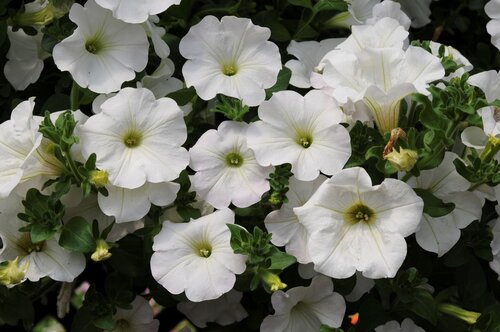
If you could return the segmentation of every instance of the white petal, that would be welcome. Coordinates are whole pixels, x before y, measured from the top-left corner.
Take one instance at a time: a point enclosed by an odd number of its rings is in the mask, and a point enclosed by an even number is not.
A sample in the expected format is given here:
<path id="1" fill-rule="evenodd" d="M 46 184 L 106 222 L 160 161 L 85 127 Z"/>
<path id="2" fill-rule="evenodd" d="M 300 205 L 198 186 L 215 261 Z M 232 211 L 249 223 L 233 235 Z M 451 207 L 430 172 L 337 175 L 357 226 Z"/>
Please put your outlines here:
<path id="1" fill-rule="evenodd" d="M 131 0 L 95 0 L 99 5 L 113 11 L 113 16 L 128 23 L 141 23 L 147 20 L 149 15 L 159 14 L 167 10 L 170 6 L 179 4 L 182 0 L 143 0 L 139 1 Z"/>
<path id="2" fill-rule="evenodd" d="M 109 193 L 107 197 L 98 193 L 98 202 L 101 209 L 106 215 L 115 217 L 117 223 L 136 221 L 144 217 L 150 210 L 151 203 L 160 206 L 165 206 L 173 202 L 176 198 L 176 194 L 180 187 L 177 183 L 168 182 L 164 183 L 146 183 L 142 186 L 134 189 L 127 189 L 109 185 L 106 187 Z"/>

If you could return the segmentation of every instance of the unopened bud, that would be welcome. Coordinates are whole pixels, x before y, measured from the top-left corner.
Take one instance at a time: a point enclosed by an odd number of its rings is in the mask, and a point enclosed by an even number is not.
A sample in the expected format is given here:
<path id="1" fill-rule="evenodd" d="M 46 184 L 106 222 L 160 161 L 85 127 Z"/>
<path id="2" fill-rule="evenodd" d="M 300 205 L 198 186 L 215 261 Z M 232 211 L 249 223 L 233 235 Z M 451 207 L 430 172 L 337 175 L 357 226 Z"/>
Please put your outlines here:
<path id="1" fill-rule="evenodd" d="M 384 156 L 384 159 L 389 161 L 398 171 L 404 171 L 408 172 L 413 168 L 418 159 L 418 155 L 417 151 L 413 150 L 400 148 L 399 152 L 394 150 Z"/>
<path id="2" fill-rule="evenodd" d="M 450 304 L 444 303 L 439 305 L 438 309 L 439 311 L 455 317 L 462 320 L 471 325 L 476 323 L 481 314 L 476 312 L 468 311 L 457 306 Z"/>
<path id="3" fill-rule="evenodd" d="M 61 0 L 57 1 L 53 0 L 49 0 L 44 2 L 40 5 L 37 4 L 29 6 L 27 4 L 25 13 L 20 13 L 16 15 L 13 19 L 14 23 L 23 26 L 44 26 L 49 24 L 55 19 L 57 19 L 65 15 L 69 10 L 69 9 L 74 2 L 73 0 Z"/>
<path id="4" fill-rule="evenodd" d="M 109 251 L 110 247 L 105 240 L 99 238 L 96 242 L 96 248 L 94 252 L 91 256 L 91 259 L 96 262 L 98 262 L 103 261 L 111 257 L 112 254 Z"/>
<path id="5" fill-rule="evenodd" d="M 324 27 L 327 28 L 333 29 L 340 28 L 348 29 L 352 26 L 351 25 L 355 23 L 355 21 L 352 15 L 349 11 L 345 11 L 338 14 L 328 20 L 324 23 Z"/>
<path id="6" fill-rule="evenodd" d="M 104 187 L 108 182 L 108 175 L 107 171 L 103 170 L 94 170 L 90 172 L 89 177 L 89 181 L 93 186 L 94 184 L 97 188 Z"/>
<path id="7" fill-rule="evenodd" d="M 8 287 L 12 287 L 22 282 L 26 279 L 26 273 L 29 266 L 29 261 L 21 265 L 19 263 L 19 257 L 17 257 L 13 260 L 2 263 L 0 267 L 0 283 Z"/>
<path id="8" fill-rule="evenodd" d="M 272 292 L 274 292 L 283 289 L 287 287 L 287 285 L 281 281 L 280 277 L 276 274 L 268 271 L 266 271 L 261 274 L 261 278 L 263 282 L 267 285 Z"/>

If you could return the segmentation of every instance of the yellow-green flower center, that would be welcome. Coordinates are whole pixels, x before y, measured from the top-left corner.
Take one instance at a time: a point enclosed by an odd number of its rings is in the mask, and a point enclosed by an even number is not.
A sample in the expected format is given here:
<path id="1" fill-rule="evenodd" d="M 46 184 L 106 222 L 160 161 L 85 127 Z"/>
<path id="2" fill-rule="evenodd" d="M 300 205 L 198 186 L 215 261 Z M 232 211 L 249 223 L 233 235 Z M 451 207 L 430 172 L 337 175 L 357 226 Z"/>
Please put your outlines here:
<path id="1" fill-rule="evenodd" d="M 33 243 L 29 232 L 23 232 L 17 243 L 18 246 L 24 250 L 27 255 L 28 255 L 33 252 L 40 252 L 44 250 L 46 246 L 46 245 L 45 241 L 44 241 L 37 243 Z"/>
<path id="2" fill-rule="evenodd" d="M 230 152 L 232 153 L 227 154 L 225 158 L 226 165 L 230 167 L 240 167 L 243 163 L 244 162 L 243 158 L 239 153 L 235 152 Z"/>
<path id="3" fill-rule="evenodd" d="M 140 145 L 140 144 L 142 140 L 142 134 L 136 131 L 132 130 L 131 130 L 124 135 L 123 140 L 124 144 L 129 148 L 134 148 Z"/>
<path id="4" fill-rule="evenodd" d="M 233 64 L 226 64 L 222 66 L 222 71 L 224 75 L 228 76 L 232 76 L 236 74 L 237 73 L 237 69 L 235 65 Z"/>
<path id="5" fill-rule="evenodd" d="M 207 242 L 198 242 L 200 243 L 195 243 L 193 247 L 194 247 L 195 253 L 199 256 L 203 258 L 207 258 L 211 256 L 212 250 L 212 246 Z"/>
<path id="6" fill-rule="evenodd" d="M 372 209 L 360 202 L 358 202 L 347 209 L 344 213 L 344 220 L 349 223 L 354 224 L 359 222 L 370 223 L 375 221 L 375 213 Z"/>
<path id="7" fill-rule="evenodd" d="M 303 136 L 298 139 L 298 144 L 302 146 L 304 148 L 309 148 L 312 143 L 312 138 L 309 136 Z"/>
<path id="8" fill-rule="evenodd" d="M 104 48 L 101 39 L 100 41 L 100 36 L 93 36 L 85 41 L 85 48 L 89 53 L 94 54 L 98 54 Z"/>

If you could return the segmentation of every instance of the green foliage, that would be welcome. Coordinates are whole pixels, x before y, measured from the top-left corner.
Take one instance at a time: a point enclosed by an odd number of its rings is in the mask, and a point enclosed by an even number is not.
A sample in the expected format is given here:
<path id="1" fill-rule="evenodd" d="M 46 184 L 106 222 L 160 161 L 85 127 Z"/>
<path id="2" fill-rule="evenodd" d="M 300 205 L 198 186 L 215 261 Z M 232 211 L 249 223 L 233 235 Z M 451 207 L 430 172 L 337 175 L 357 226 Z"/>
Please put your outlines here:
<path id="1" fill-rule="evenodd" d="M 96 247 L 95 241 L 90 224 L 82 217 L 75 217 L 66 222 L 62 229 L 59 241 L 59 244 L 66 249 L 71 251 L 85 253 L 93 252 Z"/>
<path id="2" fill-rule="evenodd" d="M 168 98 L 171 98 L 175 100 L 179 106 L 183 106 L 187 104 L 195 98 L 196 98 L 196 92 L 194 88 L 190 87 L 191 88 L 185 88 L 172 92 L 167 95 Z"/>
<path id="3" fill-rule="evenodd" d="M 98 192 L 106 196 L 108 195 L 106 188 L 92 180 L 91 176 L 94 171 L 98 171 L 95 166 L 96 160 L 96 154 L 91 154 L 86 162 L 83 164 L 74 160 L 71 153 L 71 147 L 79 142 L 79 138 L 73 133 L 77 123 L 71 111 L 67 111 L 60 114 L 54 124 L 50 117 L 50 113 L 46 112 L 43 120 L 38 130 L 43 134 L 43 137 L 49 140 L 47 151 L 55 156 L 65 168 L 65 173 L 59 178 L 54 180 L 50 180 L 44 185 L 44 189 L 54 183 L 65 183 L 69 190 L 70 184 L 77 184 L 81 189 L 85 198 L 93 191 Z"/>
<path id="4" fill-rule="evenodd" d="M 271 234 L 265 233 L 259 227 L 254 227 L 253 233 L 249 233 L 246 229 L 238 225 L 232 224 L 228 224 L 231 234 L 231 246 L 234 252 L 238 254 L 242 254 L 247 256 L 247 273 L 253 275 L 250 285 L 250 290 L 255 290 L 261 281 L 265 290 L 270 292 L 272 285 L 267 280 L 267 276 L 277 274 L 296 262 L 294 257 L 283 252 L 270 243 L 271 238 Z"/>
<path id="5" fill-rule="evenodd" d="M 446 203 L 437 197 L 428 190 L 418 188 L 414 188 L 415 193 L 423 199 L 424 203 L 424 213 L 432 217 L 440 217 L 448 214 L 452 212 L 455 207 L 455 203 Z"/>
<path id="6" fill-rule="evenodd" d="M 270 98 L 274 92 L 282 91 L 287 89 L 292 74 L 290 69 L 286 67 L 283 67 L 279 73 L 278 76 L 277 81 L 274 86 L 268 89 L 266 89 L 266 98 Z"/>
<path id="7" fill-rule="evenodd" d="M 372 145 L 379 148 L 383 146 L 384 142 L 383 138 L 380 134 L 379 131 L 362 123 L 361 121 L 357 121 L 349 131 L 351 141 L 352 153 L 350 158 L 346 164 L 345 168 L 360 166 L 364 164 L 367 159 L 370 159 L 373 154 L 368 152 L 368 150 Z M 378 152 L 376 155 L 382 157 Z"/>
<path id="8" fill-rule="evenodd" d="M 486 184 L 493 187 L 500 183 L 500 164 L 495 158 L 489 158 L 489 160 L 482 160 L 474 150 L 466 158 L 466 162 L 457 158 L 454 163 L 458 173 L 476 186 L 483 184 Z"/>
<path id="9" fill-rule="evenodd" d="M 269 175 L 269 181 L 271 189 L 269 193 L 268 202 L 274 207 L 279 208 L 283 203 L 287 203 L 288 201 L 286 194 L 288 190 L 289 183 L 289 179 L 292 175 L 291 170 L 291 164 L 284 164 L 276 167 L 274 172 Z"/>
<path id="10" fill-rule="evenodd" d="M 242 121 L 245 114 L 249 112 L 249 107 L 243 104 L 241 100 L 236 98 L 229 97 L 222 95 L 218 95 L 215 106 L 209 111 L 223 114 L 227 119 L 235 121 Z"/>
<path id="11" fill-rule="evenodd" d="M 43 195 L 36 189 L 33 188 L 27 191 L 26 197 L 22 202 L 25 209 L 25 213 L 19 213 L 18 218 L 28 223 L 28 225 L 22 228 L 21 231 L 30 232 L 31 241 L 34 243 L 42 242 L 52 237 L 61 228 L 62 220 L 66 209 L 59 199 L 62 192 L 55 192 L 50 195 Z M 67 192 L 70 189 L 66 186 L 63 190 Z"/>
<path id="12" fill-rule="evenodd" d="M 183 219 L 183 220 L 187 221 L 201 217 L 201 211 L 192 205 L 196 200 L 196 192 L 190 190 L 191 184 L 187 172 L 183 171 L 180 175 L 177 181 L 181 186 L 176 199 L 174 202 L 174 204 L 176 211 Z"/>

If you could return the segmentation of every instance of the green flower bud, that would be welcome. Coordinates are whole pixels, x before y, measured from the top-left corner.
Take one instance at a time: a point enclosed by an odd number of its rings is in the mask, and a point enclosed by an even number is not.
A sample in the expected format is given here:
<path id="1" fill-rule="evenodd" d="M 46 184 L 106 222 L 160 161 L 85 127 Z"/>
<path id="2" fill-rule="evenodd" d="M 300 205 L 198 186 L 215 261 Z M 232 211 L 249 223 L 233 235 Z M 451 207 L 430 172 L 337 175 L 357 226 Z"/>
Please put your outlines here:
<path id="1" fill-rule="evenodd" d="M 96 248 L 94 252 L 91 256 L 91 259 L 96 262 L 98 262 L 103 261 L 111 257 L 112 254 L 109 251 L 110 247 L 105 240 L 99 238 L 96 242 Z"/>
<path id="2" fill-rule="evenodd" d="M 398 171 L 404 171 L 408 172 L 413 168 L 418 159 L 417 151 L 413 150 L 400 148 L 399 153 L 395 150 L 391 151 L 391 152 L 384 156 L 384 159 L 389 161 Z"/>
<path id="3" fill-rule="evenodd" d="M 61 17 L 68 13 L 69 9 L 74 2 L 73 0 L 49 0 L 38 5 L 36 9 L 30 8 L 32 10 L 26 10 L 26 12 L 17 14 L 13 19 L 13 22 L 19 25 L 24 26 L 44 26 L 50 24 L 53 20 Z"/>
<path id="4" fill-rule="evenodd" d="M 440 312 L 442 312 L 455 317 L 462 320 L 471 325 L 476 323 L 481 314 L 476 312 L 468 311 L 457 306 L 451 304 L 443 303 L 444 304 L 440 304 L 438 308 Z"/>
<path id="5" fill-rule="evenodd" d="M 266 270 L 266 271 L 262 272 L 261 275 L 261 279 L 269 288 L 272 292 L 278 291 L 283 289 L 287 287 L 287 285 L 281 281 L 280 277 L 276 274 Z"/>
<path id="6" fill-rule="evenodd" d="M 103 170 L 94 170 L 90 172 L 89 177 L 89 181 L 90 183 L 98 188 L 103 187 L 108 183 L 108 175 L 107 171 Z"/>

